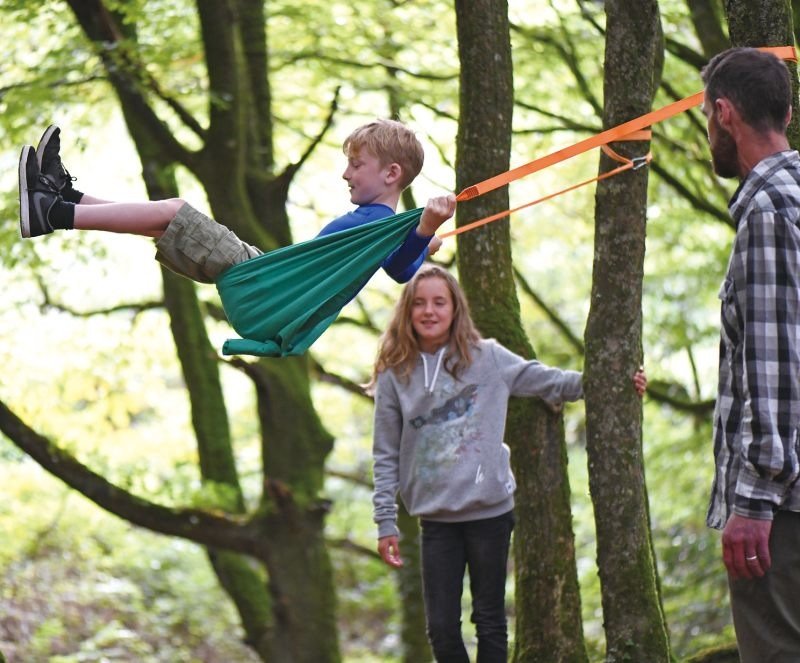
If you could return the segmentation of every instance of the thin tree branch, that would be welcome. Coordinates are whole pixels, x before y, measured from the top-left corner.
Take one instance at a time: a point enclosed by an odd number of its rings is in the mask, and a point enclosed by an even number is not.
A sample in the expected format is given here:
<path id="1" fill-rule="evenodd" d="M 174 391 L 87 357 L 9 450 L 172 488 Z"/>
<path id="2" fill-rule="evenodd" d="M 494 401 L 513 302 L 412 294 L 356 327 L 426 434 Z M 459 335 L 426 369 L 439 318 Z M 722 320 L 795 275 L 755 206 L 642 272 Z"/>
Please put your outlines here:
<path id="1" fill-rule="evenodd" d="M 332 125 L 335 114 L 338 109 L 338 102 L 341 86 L 337 86 L 334 91 L 334 94 L 330 104 L 328 114 L 321 129 L 308 146 L 297 162 L 288 166 L 286 170 L 291 170 L 293 173 L 300 169 L 305 162 L 310 157 L 317 146 L 322 140 Z"/>
<path id="2" fill-rule="evenodd" d="M 715 402 L 713 399 L 709 400 L 694 401 L 674 395 L 677 386 L 667 383 L 658 383 L 652 380 L 648 386 L 647 395 L 653 401 L 671 406 L 675 410 L 697 416 L 707 414 L 713 411 Z M 584 355 L 585 347 L 581 339 L 571 331 L 568 325 L 555 312 L 530 286 L 518 269 L 514 266 L 514 276 L 520 288 L 540 307 L 547 317 L 561 332 L 568 342 L 580 356 Z"/>
<path id="3" fill-rule="evenodd" d="M 43 278 L 37 274 L 36 279 L 43 296 L 43 300 L 40 306 L 40 310 L 51 309 L 67 313 L 77 318 L 88 318 L 100 315 L 108 315 L 123 312 L 131 312 L 136 316 L 145 311 L 164 308 L 164 301 L 159 301 L 142 302 L 134 304 L 121 304 L 109 307 L 80 311 L 59 302 L 53 300 Z"/>
<path id="4" fill-rule="evenodd" d="M 327 371 L 319 361 L 312 357 L 311 360 L 311 369 L 315 377 L 321 382 L 340 387 L 346 391 L 370 401 L 373 400 L 364 386 L 340 375 Z"/>
<path id="5" fill-rule="evenodd" d="M 325 62 L 339 66 L 351 67 L 359 69 L 374 69 L 379 68 L 384 69 L 391 68 L 414 79 L 437 82 L 447 82 L 457 80 L 458 73 L 440 74 L 429 72 L 414 71 L 398 66 L 396 62 L 380 58 L 370 61 L 363 61 L 344 58 L 338 58 L 319 53 L 319 51 L 314 50 L 308 51 L 292 52 L 290 56 L 281 59 L 280 53 L 276 53 L 273 58 L 276 63 L 272 68 L 276 70 L 288 65 L 295 65 L 306 60 L 312 60 L 316 62 Z"/>
<path id="6" fill-rule="evenodd" d="M 358 486 L 371 490 L 373 489 L 373 483 L 371 479 L 363 474 L 359 474 L 351 473 L 329 469 L 326 469 L 326 475 L 344 480 L 352 483 Z"/>
<path id="7" fill-rule="evenodd" d="M 371 559 L 380 559 L 380 556 L 376 550 L 373 550 L 355 542 L 348 538 L 326 538 L 326 542 L 332 547 L 349 552 L 354 552 L 364 557 L 367 557 Z"/>
<path id="8" fill-rule="evenodd" d="M 559 120 L 560 126 L 554 127 L 550 129 L 546 128 L 540 128 L 516 130 L 515 133 L 520 134 L 562 131 L 568 130 L 593 134 L 601 132 L 599 125 L 591 125 L 584 122 L 579 122 L 558 113 L 545 109 L 540 106 L 521 101 L 515 101 L 516 106 L 536 113 L 549 118 Z"/>
<path id="9" fill-rule="evenodd" d="M 582 357 L 585 352 L 585 347 L 581 339 L 575 334 L 571 330 L 565 321 L 556 314 L 532 288 L 516 266 L 513 269 L 515 279 L 524 292 L 540 307 L 547 317 L 562 333 L 568 342 L 576 351 Z"/>
<path id="10" fill-rule="evenodd" d="M 713 413 L 715 405 L 715 399 L 709 399 L 698 401 L 693 401 L 673 395 L 675 385 L 667 383 L 661 383 L 649 382 L 647 389 L 646 396 L 652 400 L 662 404 L 668 405 L 677 411 L 690 414 L 696 416 L 706 416 Z"/>
<path id="11" fill-rule="evenodd" d="M 68 79 L 64 78 L 53 81 L 49 83 L 44 87 L 48 89 L 62 89 L 70 87 L 76 87 L 87 84 L 97 82 L 108 82 L 108 79 L 103 75 L 93 75 L 78 79 Z M 40 70 L 36 72 L 37 78 L 11 84 L 4 86 L 0 86 L 0 100 L 9 92 L 17 90 L 25 90 L 31 88 L 38 88 L 42 87 L 38 81 L 42 74 Z"/>
<path id="12" fill-rule="evenodd" d="M 715 219 L 730 227 L 735 228 L 735 224 L 727 212 L 713 205 L 707 198 L 696 195 L 668 169 L 655 160 L 650 162 L 650 169 L 671 186 L 694 207 L 698 210 L 707 213 Z"/>
<path id="13" fill-rule="evenodd" d="M 78 461 L 75 457 L 32 429 L 11 411 L 4 402 L 0 400 L 0 430 L 13 443 L 53 475 L 104 509 L 134 524 L 156 532 L 191 540 L 198 543 L 252 555 L 264 559 L 265 553 L 263 523 L 237 518 L 221 512 L 213 512 L 190 508 L 171 508 L 151 502 L 120 488 Z"/>
<path id="14" fill-rule="evenodd" d="M 702 54 L 689 47 L 685 44 L 674 39 L 667 37 L 665 40 L 666 49 L 673 55 L 694 68 L 700 69 L 707 63 L 707 58 Z"/>
<path id="15" fill-rule="evenodd" d="M 154 138 L 175 160 L 188 166 L 195 158 L 193 153 L 186 149 L 176 140 L 172 131 L 156 114 L 141 91 L 148 87 L 142 74 L 146 69 L 141 63 L 136 61 L 126 44 L 124 32 L 104 5 L 101 0 L 67 0 L 84 32 L 105 64 L 109 79 L 118 94 L 128 105 L 148 128 Z M 197 124 L 192 121 L 188 126 L 196 128 Z M 188 114 L 181 112 L 181 117 L 186 118 Z"/>

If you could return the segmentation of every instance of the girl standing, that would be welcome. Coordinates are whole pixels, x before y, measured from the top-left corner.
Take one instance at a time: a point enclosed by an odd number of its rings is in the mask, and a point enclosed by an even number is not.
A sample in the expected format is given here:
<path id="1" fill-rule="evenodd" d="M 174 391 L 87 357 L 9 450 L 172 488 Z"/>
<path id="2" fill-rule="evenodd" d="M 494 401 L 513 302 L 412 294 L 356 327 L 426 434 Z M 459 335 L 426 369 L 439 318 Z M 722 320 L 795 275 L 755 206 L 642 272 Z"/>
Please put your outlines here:
<path id="1" fill-rule="evenodd" d="M 472 617 L 478 640 L 478 661 L 486 663 L 507 661 L 507 628 L 504 599 L 508 553 L 513 525 L 513 495 L 516 485 L 510 466 L 510 451 L 503 441 L 509 396 L 536 396 L 554 405 L 583 398 L 581 373 L 548 367 L 535 360 L 525 360 L 491 339 L 483 339 L 472 322 L 464 294 L 454 277 L 443 268 L 429 264 L 422 267 L 404 289 L 389 326 L 380 341 L 373 379 L 375 388 L 374 455 L 374 519 L 378 527 L 378 550 L 384 562 L 394 567 L 402 566 L 398 539 L 396 498 L 398 491 L 409 513 L 421 518 L 422 577 L 428 634 L 437 662 L 469 663 L 461 632 L 461 597 L 465 569 L 469 570 L 473 606 Z M 641 396 L 647 380 L 641 371 L 634 376 L 634 386 Z"/>

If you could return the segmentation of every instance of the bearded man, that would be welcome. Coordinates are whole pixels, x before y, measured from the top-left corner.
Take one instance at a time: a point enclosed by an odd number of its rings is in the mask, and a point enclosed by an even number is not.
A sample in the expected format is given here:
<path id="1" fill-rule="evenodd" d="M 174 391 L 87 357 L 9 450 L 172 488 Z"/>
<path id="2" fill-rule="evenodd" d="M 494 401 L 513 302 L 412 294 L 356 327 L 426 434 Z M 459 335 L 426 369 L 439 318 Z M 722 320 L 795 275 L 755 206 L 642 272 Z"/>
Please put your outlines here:
<path id="1" fill-rule="evenodd" d="M 721 335 L 718 395 L 714 419 L 714 453 L 716 469 L 707 519 L 708 526 L 722 530 L 723 560 L 728 573 L 731 608 L 742 663 L 797 663 L 800 659 L 800 475 L 798 430 L 800 426 L 800 157 L 789 146 L 786 130 L 791 117 L 792 90 L 788 68 L 776 55 L 749 48 L 732 48 L 714 57 L 701 72 L 706 91 L 702 110 L 706 116 L 714 171 L 722 178 L 738 178 L 741 182 L 728 206 L 737 231 L 721 293 Z"/>

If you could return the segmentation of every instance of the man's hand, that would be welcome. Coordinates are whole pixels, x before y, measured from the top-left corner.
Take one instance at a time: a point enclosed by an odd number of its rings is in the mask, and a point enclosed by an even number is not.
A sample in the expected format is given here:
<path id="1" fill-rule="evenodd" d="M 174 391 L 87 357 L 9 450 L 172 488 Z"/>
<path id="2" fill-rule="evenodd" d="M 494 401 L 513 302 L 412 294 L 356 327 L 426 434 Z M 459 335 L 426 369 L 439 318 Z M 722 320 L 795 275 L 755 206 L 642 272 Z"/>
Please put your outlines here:
<path id="1" fill-rule="evenodd" d="M 722 533 L 723 560 L 729 574 L 732 579 L 762 577 L 771 566 L 771 559 L 769 549 L 769 543 L 772 521 L 748 518 L 734 513 L 729 519 Z"/>
<path id="2" fill-rule="evenodd" d="M 420 221 L 417 227 L 417 233 L 421 236 L 428 237 L 434 235 L 437 229 L 448 219 L 455 213 L 456 205 L 456 199 L 454 194 L 448 194 L 448 195 L 430 198 L 427 203 L 421 215 Z"/>
<path id="3" fill-rule="evenodd" d="M 378 539 L 378 551 L 381 557 L 386 564 L 393 567 L 398 568 L 403 566 L 403 562 L 400 556 L 399 545 L 399 541 L 397 535 L 392 535 Z"/>

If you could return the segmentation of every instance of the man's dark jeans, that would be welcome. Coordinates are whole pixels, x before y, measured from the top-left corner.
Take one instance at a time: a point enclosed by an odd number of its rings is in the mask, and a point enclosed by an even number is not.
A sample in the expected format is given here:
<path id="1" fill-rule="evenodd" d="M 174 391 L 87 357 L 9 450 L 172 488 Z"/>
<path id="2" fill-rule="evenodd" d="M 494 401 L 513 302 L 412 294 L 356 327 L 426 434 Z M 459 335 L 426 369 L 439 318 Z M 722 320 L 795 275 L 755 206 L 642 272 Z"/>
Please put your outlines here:
<path id="1" fill-rule="evenodd" d="M 469 569 L 472 609 L 471 621 L 475 624 L 478 641 L 478 663 L 507 663 L 507 622 L 505 612 L 505 586 L 510 539 L 514 524 L 513 511 L 500 516 L 488 519 L 454 523 L 446 523 L 422 520 L 422 569 L 424 596 L 429 637 L 437 663 L 470 663 L 461 634 L 461 599 L 465 569 Z"/>

